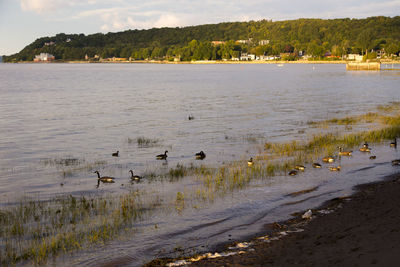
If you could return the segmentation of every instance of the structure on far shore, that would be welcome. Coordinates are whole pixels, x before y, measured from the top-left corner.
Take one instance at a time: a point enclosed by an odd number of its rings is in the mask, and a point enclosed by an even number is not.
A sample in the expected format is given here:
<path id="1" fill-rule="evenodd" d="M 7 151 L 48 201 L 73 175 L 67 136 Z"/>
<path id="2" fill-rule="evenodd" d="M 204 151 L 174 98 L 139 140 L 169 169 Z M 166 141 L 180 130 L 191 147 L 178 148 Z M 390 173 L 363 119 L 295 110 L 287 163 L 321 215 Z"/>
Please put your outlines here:
<path id="1" fill-rule="evenodd" d="M 36 55 L 34 59 L 34 62 L 49 62 L 55 60 L 55 58 L 52 54 L 46 53 L 40 53 L 40 55 Z"/>

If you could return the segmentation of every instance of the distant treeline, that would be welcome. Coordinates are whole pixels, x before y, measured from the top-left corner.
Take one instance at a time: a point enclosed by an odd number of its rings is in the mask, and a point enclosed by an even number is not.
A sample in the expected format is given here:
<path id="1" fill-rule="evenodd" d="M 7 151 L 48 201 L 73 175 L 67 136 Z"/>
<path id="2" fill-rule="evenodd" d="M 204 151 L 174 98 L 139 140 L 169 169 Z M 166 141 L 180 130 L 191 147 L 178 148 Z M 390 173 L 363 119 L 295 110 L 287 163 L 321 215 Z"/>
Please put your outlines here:
<path id="1" fill-rule="evenodd" d="M 361 19 L 302 19 L 272 22 L 268 20 L 212 24 L 179 28 L 155 28 L 147 30 L 130 30 L 122 32 L 102 34 L 98 33 L 85 36 L 84 34 L 68 34 L 60 33 L 53 37 L 46 37 L 40 38 L 27 46 L 18 53 L 3 57 L 3 61 L 32 61 L 35 55 L 46 52 L 53 54 L 57 60 L 82 60 L 86 57 L 91 58 L 131 58 L 136 60 L 151 59 L 159 59 L 172 60 L 176 58 L 183 60 L 208 60 L 229 59 L 233 57 L 237 57 L 242 53 L 250 53 L 258 55 L 278 55 L 283 52 L 289 53 L 302 51 L 316 58 L 321 58 L 328 52 L 338 56 L 350 53 L 362 54 L 367 51 L 384 49 L 387 54 L 394 54 L 400 51 L 400 17 L 380 17 Z M 225 41 L 217 45 L 210 42 L 213 41 Z M 248 40 L 238 44 L 237 40 Z"/>

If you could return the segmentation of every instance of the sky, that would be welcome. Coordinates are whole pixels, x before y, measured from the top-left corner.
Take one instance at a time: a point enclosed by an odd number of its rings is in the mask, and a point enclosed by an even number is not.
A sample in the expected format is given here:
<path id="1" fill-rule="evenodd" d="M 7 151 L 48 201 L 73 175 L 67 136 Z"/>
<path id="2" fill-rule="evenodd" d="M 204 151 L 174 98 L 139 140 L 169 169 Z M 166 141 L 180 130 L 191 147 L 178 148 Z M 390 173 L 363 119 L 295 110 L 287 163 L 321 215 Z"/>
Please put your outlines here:
<path id="1" fill-rule="evenodd" d="M 225 22 L 257 20 L 266 19 L 275 21 L 282 20 L 304 18 L 322 18 L 326 19 L 341 18 L 364 18 L 372 16 L 400 16 L 400 0 L 244 0 L 124 0 L 0 0 L 0 55 L 9 55 L 17 52 L 38 38 L 48 36 L 53 36 L 59 33 L 74 34 L 86 34 L 116 32 L 131 29 L 147 29 L 156 27 L 178 27 Z"/>

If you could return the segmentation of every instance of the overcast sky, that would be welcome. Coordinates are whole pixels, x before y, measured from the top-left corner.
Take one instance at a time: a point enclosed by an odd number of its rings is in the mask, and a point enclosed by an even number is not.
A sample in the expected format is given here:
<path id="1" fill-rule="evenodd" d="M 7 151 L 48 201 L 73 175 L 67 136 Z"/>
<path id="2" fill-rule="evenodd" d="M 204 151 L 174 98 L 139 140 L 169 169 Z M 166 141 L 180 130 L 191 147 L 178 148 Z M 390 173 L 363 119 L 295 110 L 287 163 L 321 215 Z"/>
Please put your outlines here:
<path id="1" fill-rule="evenodd" d="M 257 20 L 264 19 L 281 20 L 303 18 L 363 18 L 371 16 L 400 16 L 400 0 L 245 0 L 126 0 L 0 0 L 0 55 L 16 53 L 39 37 L 52 36 L 58 33 L 79 33 L 90 34 L 100 32 L 106 33 L 130 29 L 146 29 L 156 27 L 172 27 L 205 24 L 223 22 Z"/>

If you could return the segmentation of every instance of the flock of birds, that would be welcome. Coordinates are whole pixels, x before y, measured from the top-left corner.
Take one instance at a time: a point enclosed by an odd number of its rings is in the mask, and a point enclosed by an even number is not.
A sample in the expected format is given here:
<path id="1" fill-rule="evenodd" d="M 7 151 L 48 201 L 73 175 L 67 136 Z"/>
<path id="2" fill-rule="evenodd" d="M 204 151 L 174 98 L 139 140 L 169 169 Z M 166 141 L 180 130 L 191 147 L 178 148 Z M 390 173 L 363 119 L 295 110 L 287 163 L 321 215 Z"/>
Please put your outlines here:
<path id="1" fill-rule="evenodd" d="M 100 182 L 107 183 L 114 183 L 116 178 L 108 176 L 101 176 L 99 171 L 95 171 L 98 177 L 98 187 Z M 298 174 L 298 171 L 305 171 L 306 166 L 300 165 L 296 165 L 293 170 L 291 170 L 287 175 L 293 176 Z M 338 152 L 339 157 L 342 156 L 352 156 L 353 151 L 344 151 L 342 147 L 338 147 L 339 151 Z M 133 170 L 128 170 L 131 175 L 130 179 L 133 181 L 140 181 L 144 177 L 134 174 Z M 366 141 L 360 149 L 359 147 L 359 151 L 362 152 L 370 153 L 371 149 Z M 335 162 L 335 157 L 329 156 L 322 158 L 323 163 L 331 163 Z M 167 149 L 163 154 L 156 155 L 156 160 L 166 160 L 168 156 L 167 153 L 168 153 Z M 203 160 L 207 155 L 202 151 L 195 154 L 195 158 L 199 160 Z M 330 166 L 327 168 L 331 171 L 340 171 L 342 166 L 338 166 Z M 397 148 L 397 138 L 395 138 L 393 142 L 390 143 L 390 147 Z M 313 168 L 322 168 L 320 163 L 315 162 L 311 164 Z M 395 159 L 397 160 L 392 160 L 392 165 L 400 165 L 400 159 Z M 253 166 L 254 162 L 252 157 L 247 162 L 249 167 Z M 119 157 L 119 151 L 114 152 L 116 153 L 112 153 L 112 156 Z M 372 160 L 376 159 L 375 155 L 368 157 Z"/>
<path id="2" fill-rule="evenodd" d="M 297 175 L 299 171 L 305 171 L 306 166 L 300 165 L 295 165 L 294 169 L 290 171 L 289 171 L 288 175 L 293 176 Z M 352 156 L 353 151 L 344 151 L 342 147 L 338 147 L 338 156 Z M 361 148 L 358 150 L 361 152 L 371 153 L 371 149 L 369 146 L 367 142 L 365 142 Z M 325 163 L 331 163 L 335 162 L 335 157 L 331 156 L 328 156 L 321 159 Z M 338 171 L 342 170 L 340 165 L 336 166 L 330 166 L 327 168 L 331 171 Z M 397 138 L 395 138 L 393 142 L 390 143 L 390 147 L 397 148 Z M 313 168 L 322 168 L 321 164 L 316 162 L 311 164 Z M 400 159 L 395 159 L 397 160 L 392 160 L 392 165 L 400 165 Z M 253 166 L 254 162 L 252 157 L 247 162 L 249 167 Z M 371 155 L 369 158 L 372 160 L 376 159 L 376 155 Z"/>
<path id="3" fill-rule="evenodd" d="M 105 183 L 113 183 L 115 182 L 115 178 L 110 176 L 101 176 L 99 171 L 95 171 L 94 173 L 96 173 L 98 177 L 98 182 L 97 187 L 99 186 L 100 182 Z M 130 179 L 133 181 L 139 181 L 144 178 L 143 177 L 138 175 L 135 175 L 133 171 L 134 170 L 129 170 L 129 172 L 131 175 Z M 166 151 L 162 154 L 156 155 L 156 159 L 159 160 L 166 160 L 168 156 L 168 154 L 167 156 L 168 150 L 164 150 Z M 201 151 L 195 154 L 195 158 L 199 160 L 203 160 L 206 156 L 207 155 L 203 152 L 205 151 Z M 111 154 L 114 157 L 119 157 L 119 151 L 117 151 Z"/>

